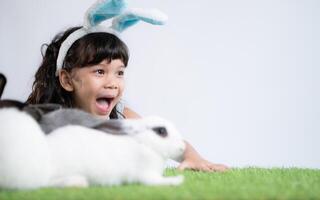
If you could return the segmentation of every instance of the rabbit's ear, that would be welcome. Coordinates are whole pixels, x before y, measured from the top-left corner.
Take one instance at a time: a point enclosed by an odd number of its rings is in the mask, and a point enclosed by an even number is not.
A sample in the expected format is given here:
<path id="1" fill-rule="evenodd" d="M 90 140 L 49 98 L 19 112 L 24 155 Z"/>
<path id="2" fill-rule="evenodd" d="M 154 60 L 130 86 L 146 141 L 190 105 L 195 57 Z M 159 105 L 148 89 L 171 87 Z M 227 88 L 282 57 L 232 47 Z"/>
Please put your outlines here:
<path id="1" fill-rule="evenodd" d="M 85 15 L 84 27 L 89 28 L 93 26 L 95 26 L 106 20 L 118 15 L 123 12 L 124 9 L 126 8 L 127 4 L 125 0 L 97 0 L 87 11 Z"/>
<path id="2" fill-rule="evenodd" d="M 2 94 L 4 90 L 6 83 L 6 78 L 1 72 L 0 74 L 0 100 L 2 95 Z"/>
<path id="3" fill-rule="evenodd" d="M 140 122 L 142 121 L 141 120 L 127 119 L 123 120 L 111 119 L 98 124 L 94 127 L 93 128 L 109 133 L 117 135 L 134 135 L 145 130 L 146 128 L 144 124 Z"/>
<path id="4" fill-rule="evenodd" d="M 157 25 L 162 25 L 166 22 L 168 18 L 165 14 L 160 11 L 155 9 L 149 10 L 142 9 L 136 8 L 132 8 L 125 11 L 125 12 L 118 16 L 114 18 L 113 19 L 111 28 L 119 32 L 121 32 L 135 24 L 140 21 L 143 21 L 150 24 Z"/>

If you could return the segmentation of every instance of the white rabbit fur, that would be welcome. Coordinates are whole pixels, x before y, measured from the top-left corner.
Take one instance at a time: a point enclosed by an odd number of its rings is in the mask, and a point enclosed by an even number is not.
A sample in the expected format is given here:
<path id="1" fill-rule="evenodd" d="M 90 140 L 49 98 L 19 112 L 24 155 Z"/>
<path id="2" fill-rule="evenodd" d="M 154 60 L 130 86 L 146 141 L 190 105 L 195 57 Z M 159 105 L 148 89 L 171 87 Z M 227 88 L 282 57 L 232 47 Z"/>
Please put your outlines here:
<path id="1" fill-rule="evenodd" d="M 183 182 L 183 176 L 169 177 L 163 177 L 164 166 L 166 159 L 177 159 L 182 156 L 185 149 L 185 144 L 174 126 L 166 120 L 156 117 L 152 117 L 136 120 L 125 120 L 124 124 L 129 135 L 112 135 L 97 130 L 75 125 L 71 125 L 59 128 L 55 130 L 48 135 L 44 134 L 35 120 L 27 114 L 12 108 L 0 109 L 0 188 L 19 189 L 29 189 L 54 186 L 57 187 L 76 186 L 85 187 L 91 185 L 117 185 L 125 183 L 140 183 L 150 185 L 177 185 Z M 165 127 L 168 133 L 167 137 L 162 137 L 157 134 L 151 129 L 155 127 Z"/>

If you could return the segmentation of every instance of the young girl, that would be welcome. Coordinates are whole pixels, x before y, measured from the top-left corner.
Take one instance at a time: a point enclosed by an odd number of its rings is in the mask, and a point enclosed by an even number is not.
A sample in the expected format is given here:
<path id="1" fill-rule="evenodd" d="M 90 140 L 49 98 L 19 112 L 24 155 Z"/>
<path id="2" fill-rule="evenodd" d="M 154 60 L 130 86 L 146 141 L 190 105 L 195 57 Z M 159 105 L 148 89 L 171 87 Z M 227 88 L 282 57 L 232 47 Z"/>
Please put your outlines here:
<path id="1" fill-rule="evenodd" d="M 67 108 L 79 108 L 93 115 L 107 119 L 136 118 L 140 118 L 139 115 L 129 108 L 124 106 L 121 100 L 125 85 L 124 80 L 125 70 L 128 64 L 129 54 L 127 46 L 115 35 L 107 32 L 99 32 L 89 33 L 74 42 L 68 50 L 63 62 L 61 70 L 57 70 L 57 59 L 60 47 L 63 41 L 72 33 L 82 27 L 74 27 L 55 37 L 52 42 L 48 45 L 44 55 L 42 63 L 36 73 L 32 91 L 26 103 L 32 104 L 55 103 Z M 187 147 L 184 154 L 184 158 L 179 167 L 180 170 L 189 169 L 207 171 L 223 171 L 228 168 L 224 165 L 211 163 L 200 156 L 188 142 Z"/>

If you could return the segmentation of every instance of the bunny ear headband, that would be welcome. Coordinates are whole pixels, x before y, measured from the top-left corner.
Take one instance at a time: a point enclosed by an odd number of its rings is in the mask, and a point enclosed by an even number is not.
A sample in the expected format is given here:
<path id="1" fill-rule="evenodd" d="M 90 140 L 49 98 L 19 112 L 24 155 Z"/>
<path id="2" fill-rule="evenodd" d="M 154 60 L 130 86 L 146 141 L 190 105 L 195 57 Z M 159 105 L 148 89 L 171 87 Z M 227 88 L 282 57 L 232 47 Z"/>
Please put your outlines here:
<path id="1" fill-rule="evenodd" d="M 125 0 L 99 0 L 89 8 L 85 14 L 83 27 L 70 34 L 67 38 L 61 45 L 57 59 L 57 63 L 56 76 L 58 76 L 59 72 L 62 68 L 63 63 L 66 55 L 69 49 L 75 41 L 86 35 L 90 33 L 101 32 L 105 32 L 113 34 L 117 36 L 123 31 L 140 21 L 155 25 L 163 25 L 167 19 L 167 16 L 159 10 L 146 10 L 137 8 L 133 8 L 127 9 L 127 4 Z M 109 28 L 98 24 L 102 22 L 112 18 L 112 24 Z"/>

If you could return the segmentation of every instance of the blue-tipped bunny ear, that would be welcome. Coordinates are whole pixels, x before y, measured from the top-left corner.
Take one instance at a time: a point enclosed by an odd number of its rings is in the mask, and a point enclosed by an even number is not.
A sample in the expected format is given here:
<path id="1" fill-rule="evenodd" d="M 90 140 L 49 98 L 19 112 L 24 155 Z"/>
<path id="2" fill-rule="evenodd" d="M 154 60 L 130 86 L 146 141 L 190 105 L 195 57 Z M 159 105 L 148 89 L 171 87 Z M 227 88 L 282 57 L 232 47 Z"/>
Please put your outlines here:
<path id="1" fill-rule="evenodd" d="M 128 3 L 124 0 L 98 0 L 97 2 L 90 7 L 87 11 L 85 15 L 84 27 L 89 28 L 97 25 L 103 21 L 109 19 L 122 13 L 126 7 Z"/>
<path id="2" fill-rule="evenodd" d="M 63 42 L 60 47 L 56 63 L 56 76 L 59 76 L 59 73 L 63 66 L 64 61 L 68 51 L 74 42 L 85 35 L 90 33 L 101 32 L 105 32 L 117 35 L 124 30 L 140 21 L 143 21 L 151 24 L 158 25 L 162 25 L 166 22 L 167 18 L 165 14 L 160 11 L 156 10 L 132 9 L 125 10 L 127 5 L 126 0 L 97 0 L 87 11 L 85 15 L 83 27 L 75 31 L 68 36 Z M 100 22 L 113 18 L 111 27 L 107 28 L 103 26 L 99 26 Z"/>
<path id="3" fill-rule="evenodd" d="M 120 15 L 114 18 L 113 19 L 111 28 L 119 32 L 121 32 L 135 24 L 140 21 L 142 21 L 155 25 L 162 25 L 166 22 L 168 18 L 165 14 L 160 11 L 155 9 L 149 10 L 134 8 L 127 10 Z"/>

